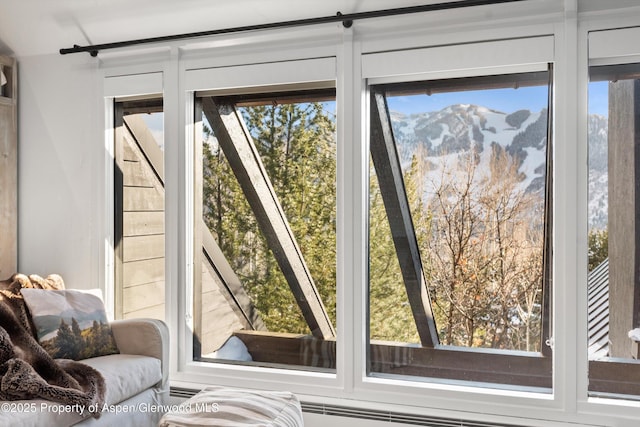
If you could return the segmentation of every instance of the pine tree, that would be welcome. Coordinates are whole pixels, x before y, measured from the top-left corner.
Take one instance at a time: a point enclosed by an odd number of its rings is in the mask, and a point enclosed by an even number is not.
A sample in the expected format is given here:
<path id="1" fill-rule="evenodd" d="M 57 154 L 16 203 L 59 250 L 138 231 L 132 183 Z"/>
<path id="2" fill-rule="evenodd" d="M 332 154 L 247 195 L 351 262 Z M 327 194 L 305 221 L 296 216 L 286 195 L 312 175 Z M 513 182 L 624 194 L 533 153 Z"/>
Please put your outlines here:
<path id="1" fill-rule="evenodd" d="M 606 259 L 608 258 L 608 230 L 591 229 L 588 234 L 588 271 L 591 271 L 602 263 Z"/>

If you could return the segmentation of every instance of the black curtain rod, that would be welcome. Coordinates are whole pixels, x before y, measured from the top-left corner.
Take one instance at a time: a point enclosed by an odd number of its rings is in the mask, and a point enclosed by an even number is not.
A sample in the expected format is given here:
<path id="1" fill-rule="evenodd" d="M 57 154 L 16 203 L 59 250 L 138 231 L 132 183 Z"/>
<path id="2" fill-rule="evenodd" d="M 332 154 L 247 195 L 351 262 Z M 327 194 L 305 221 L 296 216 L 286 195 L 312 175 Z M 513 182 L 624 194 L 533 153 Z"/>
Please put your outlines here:
<path id="1" fill-rule="evenodd" d="M 251 31 L 302 26 L 340 22 L 347 28 L 351 26 L 355 20 L 402 15 L 423 12 L 438 11 L 479 6 L 526 1 L 524 0 L 463 0 L 449 2 L 398 8 L 347 14 L 338 13 L 334 16 L 311 18 L 245 26 L 214 30 L 138 39 L 116 42 L 83 46 L 75 45 L 71 48 L 63 48 L 59 51 L 61 55 L 83 52 L 89 52 L 94 58 L 102 50 L 120 48 L 137 45 L 217 35 Z"/>

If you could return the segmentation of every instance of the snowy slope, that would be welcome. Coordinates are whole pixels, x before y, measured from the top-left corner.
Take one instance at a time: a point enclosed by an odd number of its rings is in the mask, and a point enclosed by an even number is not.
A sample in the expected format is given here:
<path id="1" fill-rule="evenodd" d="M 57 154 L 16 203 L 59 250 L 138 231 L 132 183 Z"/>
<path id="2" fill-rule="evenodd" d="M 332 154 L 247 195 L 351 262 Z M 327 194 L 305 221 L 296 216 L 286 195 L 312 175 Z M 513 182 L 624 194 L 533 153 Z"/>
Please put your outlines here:
<path id="1" fill-rule="evenodd" d="M 492 110 L 486 107 L 467 104 L 456 104 L 435 112 L 408 115 L 392 110 L 390 116 L 400 158 L 404 171 L 410 166 L 413 156 L 426 156 L 430 168 L 428 179 L 437 185 L 444 165 L 454 166 L 461 155 L 467 155 L 474 151 L 479 155 L 478 171 L 488 171 L 492 144 L 496 144 L 521 161 L 518 170 L 521 176 L 520 189 L 544 196 L 543 188 L 546 170 L 547 120 L 547 110 L 532 112 L 525 110 L 508 113 Z M 607 122 L 606 117 L 591 115 L 589 119 L 589 150 L 590 154 L 589 179 L 589 217 L 591 225 L 598 228 L 606 228 L 607 214 L 607 160 L 606 156 Z"/>

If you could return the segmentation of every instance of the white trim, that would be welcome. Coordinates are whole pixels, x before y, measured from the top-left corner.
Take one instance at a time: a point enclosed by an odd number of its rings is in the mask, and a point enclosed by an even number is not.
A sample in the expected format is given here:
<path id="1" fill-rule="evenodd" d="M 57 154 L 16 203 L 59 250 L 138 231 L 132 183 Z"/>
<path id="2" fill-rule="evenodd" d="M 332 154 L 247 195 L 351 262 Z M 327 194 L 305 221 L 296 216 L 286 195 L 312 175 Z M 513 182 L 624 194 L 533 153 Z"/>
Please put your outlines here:
<path id="1" fill-rule="evenodd" d="M 103 182 L 104 193 L 102 202 L 104 207 L 103 215 L 104 221 L 102 226 L 103 234 L 99 239 L 102 243 L 101 253 L 103 257 L 103 279 L 105 306 L 110 319 L 115 318 L 115 277 L 114 273 L 115 263 L 114 197 L 115 193 L 114 182 L 115 164 L 115 132 L 113 127 L 114 121 L 114 101 L 121 100 L 154 97 L 162 96 L 163 84 L 163 72 L 147 72 L 140 74 L 128 74 L 124 71 L 122 74 L 109 76 L 102 75 L 102 87 L 104 111 L 103 122 L 104 135 L 103 156 L 104 167 Z"/>
<path id="2" fill-rule="evenodd" d="M 434 47 L 363 55 L 362 59 L 363 77 L 370 79 L 383 78 L 389 76 L 405 76 L 410 79 L 425 78 L 446 78 L 476 76 L 510 72 L 518 72 L 522 70 L 533 71 L 545 70 L 548 63 L 554 60 L 554 40 L 551 36 L 494 41 Z M 375 83 L 385 82 L 382 80 Z"/>
<path id="3" fill-rule="evenodd" d="M 114 243 L 114 166 L 115 156 L 114 145 L 115 133 L 112 125 L 114 122 L 114 111 L 113 98 L 104 98 L 104 122 L 105 126 L 104 137 L 104 170 L 103 181 L 104 196 L 103 203 L 104 207 L 103 216 L 104 220 L 103 227 L 102 248 L 104 256 L 104 273 L 103 292 L 107 317 L 112 320 L 115 318 L 115 297 L 114 286 L 115 282 L 114 271 L 115 266 Z"/>
<path id="4" fill-rule="evenodd" d="M 588 53 L 589 46 L 587 26 L 582 22 L 578 21 L 577 30 L 577 53 L 575 57 L 576 85 L 576 140 L 585 142 L 576 144 L 576 226 L 576 272 L 575 276 L 576 286 L 576 306 L 582 308 L 576 312 L 577 331 L 576 354 L 576 368 L 575 377 L 576 381 L 575 402 L 577 411 L 584 412 L 585 404 L 588 400 L 588 330 L 587 254 L 588 250 L 587 235 L 588 221 L 588 146 L 587 142 L 588 138 L 588 68 L 589 64 Z"/>
<path id="5" fill-rule="evenodd" d="M 352 325 L 356 321 L 350 308 L 354 305 L 353 287 L 347 286 L 348 283 L 355 283 L 353 276 L 354 257 L 353 242 L 350 232 L 358 222 L 350 214 L 353 210 L 353 188 L 354 176 L 350 161 L 353 157 L 353 144 L 349 143 L 355 127 L 351 112 L 356 108 L 354 100 L 349 90 L 353 85 L 353 70 L 355 63 L 353 47 L 353 29 L 344 29 L 343 42 L 336 61 L 338 73 L 336 81 L 337 138 L 336 165 L 337 169 L 336 208 L 336 240 L 337 246 L 336 285 L 336 374 L 339 386 L 346 391 L 353 390 L 353 371 L 354 361 L 353 356 L 356 352 L 357 343 Z"/>
<path id="6" fill-rule="evenodd" d="M 589 42 L 588 47 L 590 60 L 599 60 L 615 58 L 619 61 L 630 62 L 628 57 L 638 58 L 640 55 L 640 45 L 637 43 L 640 38 L 640 27 L 635 27 L 631 28 L 626 28 L 610 30 L 593 31 L 588 34 L 588 38 Z"/>
<path id="7" fill-rule="evenodd" d="M 180 223 L 180 228 L 184 233 L 184 263 L 185 269 L 184 282 L 184 321 L 186 326 L 182 329 L 184 333 L 184 351 L 181 355 L 187 365 L 193 360 L 193 335 L 191 331 L 195 331 L 194 318 L 194 286 L 195 242 L 194 234 L 195 226 L 195 205 L 194 194 L 195 188 L 194 184 L 195 162 L 194 156 L 195 132 L 196 125 L 193 120 L 185 120 L 185 142 L 182 146 L 184 151 L 184 197 L 185 201 L 183 207 L 184 224 Z M 185 117 L 193 117 L 195 105 L 193 91 L 186 92 L 184 103 L 185 107 Z"/>
<path id="8" fill-rule="evenodd" d="M 553 108 L 553 194 L 552 271 L 553 275 L 552 316 L 554 348 L 553 364 L 554 390 L 558 407 L 570 412 L 575 412 L 575 402 L 577 390 L 575 389 L 577 352 L 576 321 L 578 310 L 587 310 L 587 303 L 581 308 L 574 303 L 577 288 L 576 275 L 576 263 L 577 255 L 574 249 L 577 236 L 576 217 L 579 213 L 577 209 L 577 160 L 575 154 L 577 145 L 576 124 L 577 114 L 575 106 L 577 93 L 576 67 L 577 23 L 573 11 L 577 6 L 574 0 L 566 0 L 567 16 L 563 24 L 559 25 L 556 32 L 556 55 L 554 67 Z"/>
<path id="9" fill-rule="evenodd" d="M 185 204 L 181 198 L 184 194 L 183 186 L 186 179 L 184 155 L 185 147 L 185 119 L 183 115 L 183 109 L 184 97 L 181 90 L 182 80 L 182 74 L 179 64 L 179 52 L 177 48 L 171 48 L 169 59 L 163 67 L 163 72 L 166 82 L 164 89 L 164 101 L 165 161 L 165 291 L 166 307 L 165 312 L 172 342 L 170 349 L 170 375 L 174 374 L 182 357 L 180 349 L 185 348 L 180 341 L 184 335 L 180 329 L 180 320 L 184 314 L 183 310 L 181 287 L 184 281 L 184 243 L 183 238 L 187 235 L 183 225 Z"/>
<path id="10" fill-rule="evenodd" d="M 147 96 L 162 93 L 163 87 L 163 74 L 160 72 L 151 72 L 151 73 L 127 75 L 108 77 L 104 78 L 104 96 L 114 98 Z"/>
<path id="11" fill-rule="evenodd" d="M 576 158 L 578 162 L 577 180 L 578 188 L 577 238 L 576 254 L 583 256 L 577 258 L 576 279 L 578 285 L 577 305 L 586 308 L 578 313 L 577 321 L 578 327 L 582 326 L 578 332 L 578 348 L 576 388 L 578 392 L 576 403 L 578 413 L 594 417 L 605 417 L 621 425 L 635 426 L 640 413 L 640 402 L 636 397 L 616 399 L 612 398 L 590 397 L 588 391 L 588 361 L 586 345 L 587 299 L 587 267 L 588 179 L 588 151 L 587 142 L 588 87 L 589 81 L 588 66 L 615 65 L 640 62 L 640 52 L 635 39 L 630 38 L 640 36 L 640 21 L 637 16 L 640 8 L 633 8 L 583 14 L 578 29 L 578 52 L 577 67 L 578 71 L 577 128 L 578 132 L 576 140 L 585 142 L 577 145 Z"/>
<path id="12" fill-rule="evenodd" d="M 181 174 L 177 179 L 186 180 L 183 184 L 184 194 L 180 204 L 182 216 L 177 226 L 182 235 L 180 262 L 184 267 L 178 280 L 180 292 L 180 314 L 177 320 L 178 341 L 180 349 L 172 377 L 178 381 L 264 388 L 270 388 L 285 381 L 288 389 L 303 392 L 309 390 L 311 378 L 314 389 L 323 390 L 328 395 L 339 389 L 337 375 L 304 370 L 268 368 L 254 366 L 199 362 L 193 360 L 193 264 L 194 260 L 193 223 L 195 216 L 193 205 L 193 175 L 194 111 L 193 94 L 197 91 L 212 91 L 216 93 L 236 93 L 259 92 L 317 87 L 336 87 L 337 61 L 335 57 L 319 58 L 272 62 L 201 69 L 182 69 L 180 93 L 182 97 L 181 104 L 184 108 L 181 117 L 184 121 L 181 147 Z M 338 228 L 343 225 L 338 211 Z M 341 268 L 337 266 L 337 280 L 339 280 Z M 336 289 L 345 289 L 338 281 Z M 342 192 L 339 187 L 337 197 L 341 197 Z"/>
<path id="13" fill-rule="evenodd" d="M 246 65 L 192 70 L 186 71 L 185 90 L 191 91 L 206 90 L 214 88 L 218 90 L 229 89 L 236 89 L 235 94 L 238 90 L 255 92 L 257 88 L 263 88 L 259 91 L 272 91 L 285 90 L 292 85 L 307 84 L 319 84 L 323 87 L 334 87 L 336 77 L 336 61 L 334 57 L 320 58 Z"/>

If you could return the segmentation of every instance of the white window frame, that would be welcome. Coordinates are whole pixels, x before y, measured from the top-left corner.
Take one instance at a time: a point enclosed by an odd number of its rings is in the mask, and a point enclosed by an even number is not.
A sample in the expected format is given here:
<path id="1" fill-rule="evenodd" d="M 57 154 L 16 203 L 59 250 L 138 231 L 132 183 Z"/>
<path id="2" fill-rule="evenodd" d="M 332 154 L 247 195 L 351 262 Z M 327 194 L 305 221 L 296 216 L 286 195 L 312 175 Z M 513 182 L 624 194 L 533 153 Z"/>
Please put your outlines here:
<path id="1" fill-rule="evenodd" d="M 547 71 L 549 63 L 555 62 L 556 41 L 553 36 L 544 35 L 539 37 L 534 37 L 481 41 L 470 43 L 366 54 L 362 54 L 361 89 L 366 98 L 367 85 L 448 78 L 479 76 L 497 74 L 508 74 L 529 71 Z M 452 405 L 450 399 L 464 399 L 471 407 L 484 400 L 491 401 L 491 396 L 502 396 L 504 400 L 517 404 L 527 400 L 527 406 L 558 407 L 556 389 L 549 395 L 525 391 L 521 388 L 511 387 L 498 388 L 478 383 L 479 388 L 461 382 L 444 380 L 434 381 L 429 379 L 422 382 L 405 382 L 394 379 L 362 376 L 356 379 L 356 391 L 375 395 L 381 389 L 398 392 L 414 389 L 414 396 L 404 396 L 404 403 L 412 402 L 417 405 L 419 401 L 424 399 L 426 393 L 430 393 L 430 401 L 437 400 L 438 404 L 453 410 L 457 404 Z M 366 246 L 360 248 L 365 257 L 361 262 L 368 265 Z M 365 136 L 368 129 L 368 122 L 365 116 L 362 126 Z M 368 162 L 361 180 L 368 182 Z M 363 150 L 368 158 L 368 142 L 365 137 Z M 363 311 L 361 324 L 366 325 L 366 311 Z M 366 372 L 366 364 L 361 364 L 359 371 Z M 554 353 L 554 373 L 557 368 L 556 356 Z M 368 196 L 368 183 L 363 191 Z M 368 211 L 368 198 L 363 210 Z M 368 235 L 368 230 L 363 230 L 364 236 Z M 361 280 L 367 283 L 366 275 Z M 380 401 L 384 401 L 385 397 L 379 396 Z M 365 358 L 359 358 L 358 362 L 363 362 Z M 558 185 L 554 182 L 554 192 Z M 557 276 L 554 272 L 554 284 Z"/>
<path id="2" fill-rule="evenodd" d="M 547 419 L 561 419 L 566 402 L 571 401 L 571 385 L 560 375 L 554 374 L 554 388 L 552 395 L 485 387 L 475 387 L 449 382 L 422 383 L 396 380 L 373 381 L 365 376 L 367 279 L 366 222 L 368 206 L 368 147 L 366 143 L 365 84 L 362 71 L 364 55 L 388 50 L 393 39 L 397 50 L 429 48 L 428 36 L 417 47 L 415 37 L 389 37 L 379 44 L 364 42 L 358 37 L 366 38 L 366 34 L 343 29 L 343 36 L 337 52 L 338 166 L 338 220 L 342 219 L 343 229 L 338 224 L 338 250 L 344 250 L 338 260 L 338 337 L 337 374 L 335 379 L 322 378 L 313 373 L 224 365 L 220 367 L 204 366 L 182 359 L 172 381 L 177 386 L 212 381 L 218 384 L 263 388 L 282 387 L 295 392 L 308 402 L 332 402 L 332 397 L 355 399 L 362 406 L 381 405 L 412 405 L 417 412 L 456 411 L 463 405 L 476 418 L 496 419 L 501 416 L 535 419 L 542 409 L 548 414 Z M 486 42 L 535 38 L 544 38 L 543 45 L 553 50 L 551 59 L 560 78 L 556 80 L 555 85 L 565 84 L 566 62 L 561 58 L 565 48 L 564 27 L 546 22 L 522 27 L 511 27 L 506 30 L 480 30 L 457 38 L 455 44 L 464 45 L 474 40 Z M 189 53 L 181 67 L 181 87 L 185 117 L 192 113 L 191 92 L 198 89 L 211 89 L 210 84 L 200 88 L 187 86 L 196 79 L 186 76 L 190 70 L 197 70 L 202 76 L 208 62 L 230 71 L 233 66 L 224 59 L 206 60 L 199 53 L 192 62 Z M 547 61 L 542 61 L 534 55 L 521 63 L 510 61 L 482 67 L 485 73 L 531 71 L 531 62 L 546 70 Z M 558 241 L 573 233 L 572 211 L 558 215 L 558 207 L 554 205 L 555 226 L 571 229 L 554 237 Z M 572 167 L 555 177 L 554 192 L 572 187 Z M 554 358 L 554 373 L 558 371 L 573 354 L 565 348 L 556 346 Z M 572 276 L 570 264 L 554 271 L 554 283 Z M 441 77 L 460 77 L 465 75 L 464 67 L 457 66 L 455 71 L 441 67 Z M 568 304 L 563 294 L 570 292 L 571 284 L 553 297 L 556 307 Z M 554 335 L 570 326 L 572 322 L 554 317 Z M 186 348 L 192 345 L 186 334 L 179 338 L 179 347 Z M 555 263 L 566 261 L 567 256 L 556 248 Z M 422 28 L 423 21 L 404 18 L 400 22 L 410 21 L 415 27 Z M 557 125 L 555 134 L 564 134 L 570 126 Z M 555 94 L 564 106 L 567 101 L 567 93 Z M 192 138 L 186 118 L 185 140 Z M 422 75 L 435 79 L 438 73 L 433 71 Z M 432 46 L 441 47 L 439 34 Z M 556 162 L 567 161 L 566 157 L 556 156 Z M 477 67 L 473 67 L 473 75 L 482 75 Z M 302 59 L 309 57 L 307 51 L 300 51 Z M 415 79 L 419 75 L 409 74 L 406 79 Z M 180 325 L 179 330 L 188 332 L 188 327 Z M 560 332 L 561 338 L 566 338 L 570 333 Z M 252 63 L 245 58 L 236 63 Z M 561 154 L 567 155 L 567 150 L 562 149 Z M 354 284 L 348 289 L 344 283 Z"/>
<path id="3" fill-rule="evenodd" d="M 115 319 L 115 281 L 114 270 L 115 266 L 114 253 L 115 238 L 114 223 L 114 197 L 115 193 L 114 184 L 115 143 L 114 120 L 114 102 L 121 100 L 139 99 L 151 96 L 162 96 L 163 88 L 163 74 L 160 70 L 136 74 L 108 74 L 103 77 L 104 136 L 104 179 L 102 186 L 105 195 L 102 213 L 103 245 L 102 249 L 104 252 L 101 279 L 106 311 L 109 319 Z"/>
<path id="4" fill-rule="evenodd" d="M 613 10 L 600 14 L 585 14 L 584 19 L 579 22 L 577 33 L 579 47 L 577 60 L 578 76 L 578 109 L 585 113 L 578 116 L 578 140 L 587 141 L 589 67 L 640 63 L 640 47 L 636 42 L 640 34 L 640 21 L 624 9 L 620 11 Z M 578 170 L 578 230 L 582 237 L 576 251 L 583 256 L 578 259 L 577 277 L 579 286 L 577 304 L 584 309 L 579 311 L 579 320 L 577 360 L 577 410 L 581 413 L 599 415 L 627 419 L 637 419 L 640 409 L 640 401 L 637 397 L 621 398 L 591 397 L 588 391 L 588 376 L 589 364 L 587 348 L 587 257 L 588 247 L 586 243 L 588 216 L 588 188 L 587 184 L 588 170 L 587 164 L 588 156 L 587 143 L 577 146 L 577 158 L 581 161 Z"/>
<path id="5" fill-rule="evenodd" d="M 194 173 L 193 144 L 195 134 L 194 107 L 194 97 L 197 92 L 226 93 L 267 92 L 281 90 L 295 85 L 306 88 L 325 87 L 334 87 L 336 83 L 337 57 L 323 56 L 293 60 L 273 61 L 243 65 L 200 68 L 189 68 L 189 64 L 185 64 L 183 83 L 184 102 L 186 115 L 184 140 L 185 176 L 192 177 Z M 333 374 L 292 369 L 262 368 L 249 366 L 193 361 L 193 323 L 193 232 L 194 205 L 192 196 L 188 196 L 183 211 L 185 222 L 179 227 L 186 232 L 185 236 L 187 250 L 185 259 L 186 271 L 183 288 L 184 302 L 181 307 L 185 314 L 180 319 L 179 330 L 184 331 L 179 338 L 179 347 L 183 349 L 174 378 L 182 382 L 200 382 L 205 379 L 222 385 L 270 388 L 274 381 L 282 382 L 285 377 L 289 389 L 303 393 L 308 390 L 310 380 L 320 389 L 330 390 L 337 388 L 344 382 L 345 374 L 339 367 L 343 358 L 340 320 L 337 326 L 337 372 Z M 341 229 L 343 221 L 341 201 L 342 189 L 338 183 L 337 194 L 337 230 Z M 341 271 L 343 265 L 340 255 L 337 259 L 337 293 L 342 292 Z M 340 175 L 340 158 L 344 149 L 339 136 L 337 146 L 338 175 Z M 186 191 L 188 195 L 193 195 L 192 178 L 187 178 L 188 184 Z M 340 241 L 337 249 L 340 254 Z"/>

